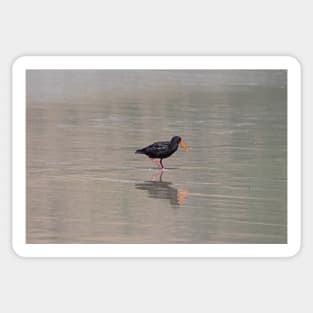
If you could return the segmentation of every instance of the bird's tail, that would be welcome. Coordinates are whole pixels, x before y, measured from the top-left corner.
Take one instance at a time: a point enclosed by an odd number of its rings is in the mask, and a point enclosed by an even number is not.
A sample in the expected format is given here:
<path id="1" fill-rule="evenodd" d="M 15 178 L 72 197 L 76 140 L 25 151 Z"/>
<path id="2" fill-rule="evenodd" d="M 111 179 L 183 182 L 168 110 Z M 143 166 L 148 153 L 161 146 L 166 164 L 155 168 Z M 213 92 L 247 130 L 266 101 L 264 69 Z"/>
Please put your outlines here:
<path id="1" fill-rule="evenodd" d="M 136 150 L 135 154 L 143 154 L 144 153 L 143 149 L 138 149 L 140 150 Z"/>

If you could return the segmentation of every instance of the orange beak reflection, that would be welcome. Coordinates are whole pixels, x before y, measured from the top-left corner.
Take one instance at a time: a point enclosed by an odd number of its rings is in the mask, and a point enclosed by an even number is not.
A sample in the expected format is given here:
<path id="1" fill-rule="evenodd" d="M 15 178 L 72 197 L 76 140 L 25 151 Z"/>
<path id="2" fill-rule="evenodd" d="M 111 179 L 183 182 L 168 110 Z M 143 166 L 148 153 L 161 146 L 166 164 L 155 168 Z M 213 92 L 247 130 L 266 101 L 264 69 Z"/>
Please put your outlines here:
<path id="1" fill-rule="evenodd" d="M 183 141 L 182 139 L 179 143 L 183 149 L 187 152 L 189 151 L 188 147 L 186 145 Z"/>
<path id="2" fill-rule="evenodd" d="M 180 205 L 184 203 L 186 199 L 188 192 L 187 190 L 181 190 L 180 192 L 179 190 L 178 197 L 178 201 L 177 201 Z"/>

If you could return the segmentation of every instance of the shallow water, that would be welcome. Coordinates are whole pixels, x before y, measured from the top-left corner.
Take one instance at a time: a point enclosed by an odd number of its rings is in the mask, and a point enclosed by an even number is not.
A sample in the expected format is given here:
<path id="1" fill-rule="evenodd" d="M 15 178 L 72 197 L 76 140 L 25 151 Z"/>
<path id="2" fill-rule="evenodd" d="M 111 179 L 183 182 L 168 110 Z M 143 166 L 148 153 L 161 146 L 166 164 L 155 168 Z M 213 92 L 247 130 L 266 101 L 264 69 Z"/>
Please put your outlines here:
<path id="1" fill-rule="evenodd" d="M 27 72 L 27 243 L 287 243 L 287 142 L 286 71 L 40 71 Z M 180 149 L 170 158 L 162 161 L 167 169 L 162 174 L 146 156 L 133 154 L 135 150 L 158 140 L 168 140 L 175 135 L 180 135 L 191 150 L 187 153 Z"/>

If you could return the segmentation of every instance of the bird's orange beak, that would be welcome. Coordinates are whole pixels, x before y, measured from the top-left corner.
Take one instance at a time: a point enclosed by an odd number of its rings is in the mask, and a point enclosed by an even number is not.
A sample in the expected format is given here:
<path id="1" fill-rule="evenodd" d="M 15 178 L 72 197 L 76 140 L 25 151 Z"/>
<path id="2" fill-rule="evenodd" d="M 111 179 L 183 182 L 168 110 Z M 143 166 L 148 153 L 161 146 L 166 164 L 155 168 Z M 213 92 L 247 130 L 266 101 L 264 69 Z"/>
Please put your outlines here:
<path id="1" fill-rule="evenodd" d="M 182 139 L 179 143 L 183 149 L 187 152 L 189 151 L 188 147 L 186 145 L 183 141 Z"/>

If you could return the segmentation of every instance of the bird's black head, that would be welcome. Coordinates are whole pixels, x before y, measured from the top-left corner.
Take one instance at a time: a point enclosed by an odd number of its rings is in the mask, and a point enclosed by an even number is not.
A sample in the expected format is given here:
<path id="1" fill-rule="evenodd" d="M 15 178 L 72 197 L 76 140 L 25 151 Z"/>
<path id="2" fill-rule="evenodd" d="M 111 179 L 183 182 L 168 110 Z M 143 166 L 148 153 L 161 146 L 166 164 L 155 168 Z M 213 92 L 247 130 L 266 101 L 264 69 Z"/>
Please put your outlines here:
<path id="1" fill-rule="evenodd" d="M 181 137 L 177 136 L 175 136 L 171 139 L 171 143 L 174 143 L 179 144 L 181 141 Z"/>
<path id="2" fill-rule="evenodd" d="M 189 151 L 188 148 L 181 138 L 181 137 L 178 136 L 174 136 L 171 140 L 171 145 L 178 145 L 178 144 L 187 152 Z"/>

